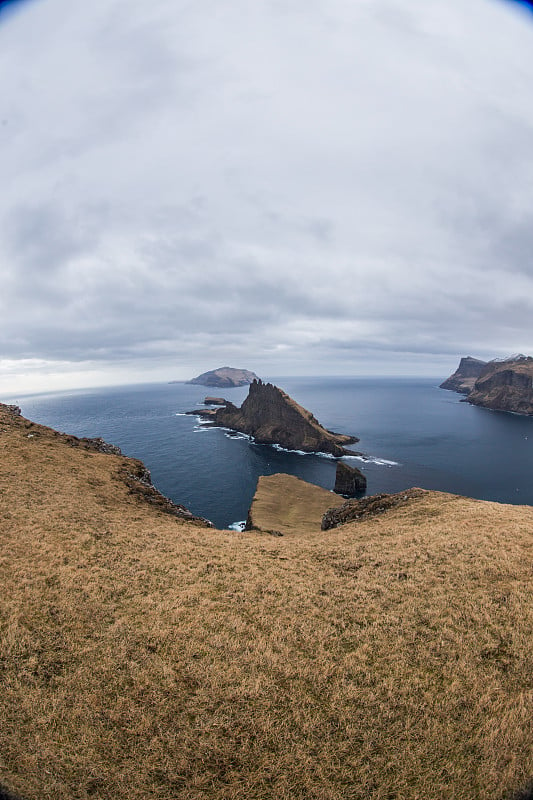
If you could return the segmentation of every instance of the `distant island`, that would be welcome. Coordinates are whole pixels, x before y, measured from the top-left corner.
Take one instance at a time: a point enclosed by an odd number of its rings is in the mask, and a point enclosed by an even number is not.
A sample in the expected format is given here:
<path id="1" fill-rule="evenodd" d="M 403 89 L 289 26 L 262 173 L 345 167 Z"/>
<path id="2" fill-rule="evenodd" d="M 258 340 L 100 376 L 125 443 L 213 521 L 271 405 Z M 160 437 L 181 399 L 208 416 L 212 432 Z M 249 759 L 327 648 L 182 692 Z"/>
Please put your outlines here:
<path id="1" fill-rule="evenodd" d="M 455 391 L 466 395 L 465 401 L 482 407 L 533 416 L 533 357 L 518 354 L 505 359 L 496 359 L 486 362 L 470 357 L 462 358 L 456 372 L 441 384 L 440 388 Z"/>
<path id="2" fill-rule="evenodd" d="M 253 436 L 256 442 L 264 444 L 276 444 L 290 450 L 300 450 L 306 452 L 324 452 L 339 457 L 350 453 L 344 446 L 358 441 L 357 437 L 334 433 L 324 428 L 311 413 L 298 404 L 284 391 L 270 383 L 264 383 L 259 379 L 254 379 L 250 385 L 249 394 L 240 408 L 226 400 L 224 406 L 214 409 L 202 409 L 189 412 L 208 420 L 214 425 L 227 428 Z"/>
<path id="3" fill-rule="evenodd" d="M 254 372 L 244 369 L 237 369 L 226 366 L 203 373 L 189 381 L 186 382 L 191 384 L 223 388 L 239 387 L 251 384 L 253 380 L 258 380 L 258 376 Z"/>

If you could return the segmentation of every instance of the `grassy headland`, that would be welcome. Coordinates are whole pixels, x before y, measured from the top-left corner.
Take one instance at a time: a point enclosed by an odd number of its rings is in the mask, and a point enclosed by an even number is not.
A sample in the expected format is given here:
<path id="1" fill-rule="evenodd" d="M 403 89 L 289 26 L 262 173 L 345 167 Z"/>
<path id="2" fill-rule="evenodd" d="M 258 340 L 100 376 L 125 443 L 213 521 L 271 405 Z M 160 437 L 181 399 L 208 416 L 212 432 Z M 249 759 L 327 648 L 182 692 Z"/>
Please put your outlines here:
<path id="1" fill-rule="evenodd" d="M 430 491 L 381 515 L 321 533 L 322 490 L 295 486 L 283 477 L 260 483 L 260 528 L 285 533 L 283 537 L 215 530 L 170 516 L 135 492 L 124 478 L 133 468 L 126 458 L 73 447 L 68 438 L 0 410 L 0 720 L 0 782 L 30 800 L 147 800 L 337 800 L 501 800 L 527 783 L 533 772 L 533 508 L 486 503 Z"/>

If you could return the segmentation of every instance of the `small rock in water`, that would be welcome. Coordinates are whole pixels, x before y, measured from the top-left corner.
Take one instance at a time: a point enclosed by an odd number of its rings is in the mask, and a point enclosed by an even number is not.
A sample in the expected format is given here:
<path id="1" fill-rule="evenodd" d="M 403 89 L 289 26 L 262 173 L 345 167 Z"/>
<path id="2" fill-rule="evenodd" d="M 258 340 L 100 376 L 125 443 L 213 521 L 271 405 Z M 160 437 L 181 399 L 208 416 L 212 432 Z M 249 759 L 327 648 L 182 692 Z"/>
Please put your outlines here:
<path id="1" fill-rule="evenodd" d="M 359 469 L 350 466 L 339 460 L 337 464 L 336 478 L 334 492 L 347 497 L 353 497 L 366 490 L 367 482 L 365 475 Z"/>

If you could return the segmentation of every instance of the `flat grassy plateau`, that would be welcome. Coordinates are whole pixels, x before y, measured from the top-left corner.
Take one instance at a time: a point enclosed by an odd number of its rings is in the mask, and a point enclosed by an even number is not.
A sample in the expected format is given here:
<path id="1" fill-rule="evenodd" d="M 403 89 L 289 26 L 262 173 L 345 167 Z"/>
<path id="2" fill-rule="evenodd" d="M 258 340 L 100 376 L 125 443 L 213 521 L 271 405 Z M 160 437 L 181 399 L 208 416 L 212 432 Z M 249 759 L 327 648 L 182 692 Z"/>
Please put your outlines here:
<path id="1" fill-rule="evenodd" d="M 261 481 L 257 501 L 262 530 L 241 533 L 213 530 L 166 515 L 131 492 L 123 478 L 129 460 L 72 446 L 66 437 L 0 410 L 0 782 L 30 800 L 173 798 L 177 800 L 332 800 L 343 798 L 358 800 L 501 800 L 526 785 L 533 774 L 533 510 L 431 492 L 378 516 L 321 533 L 322 494 L 313 506 L 311 492 L 282 477 Z M 264 532 L 270 528 L 285 534 L 282 538 Z"/>

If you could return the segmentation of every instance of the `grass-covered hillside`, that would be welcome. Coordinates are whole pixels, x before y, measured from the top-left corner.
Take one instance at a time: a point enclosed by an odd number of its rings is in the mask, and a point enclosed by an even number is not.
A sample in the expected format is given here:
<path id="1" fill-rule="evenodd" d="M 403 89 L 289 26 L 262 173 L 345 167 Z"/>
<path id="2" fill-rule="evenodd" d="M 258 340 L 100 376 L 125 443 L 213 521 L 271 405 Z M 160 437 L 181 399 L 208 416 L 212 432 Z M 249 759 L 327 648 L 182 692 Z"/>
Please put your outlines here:
<path id="1" fill-rule="evenodd" d="M 94 452 L 0 408 L 0 783 L 26 800 L 341 800 L 501 800 L 527 786 L 533 771 L 533 508 L 493 504 L 428 492 L 382 514 L 321 533 L 320 522 L 326 500 L 323 491 L 282 476 L 260 481 L 253 517 L 259 530 L 242 533 L 215 530 L 164 513 L 164 505 L 146 501 L 127 476 L 136 470 L 124 457 Z"/>

